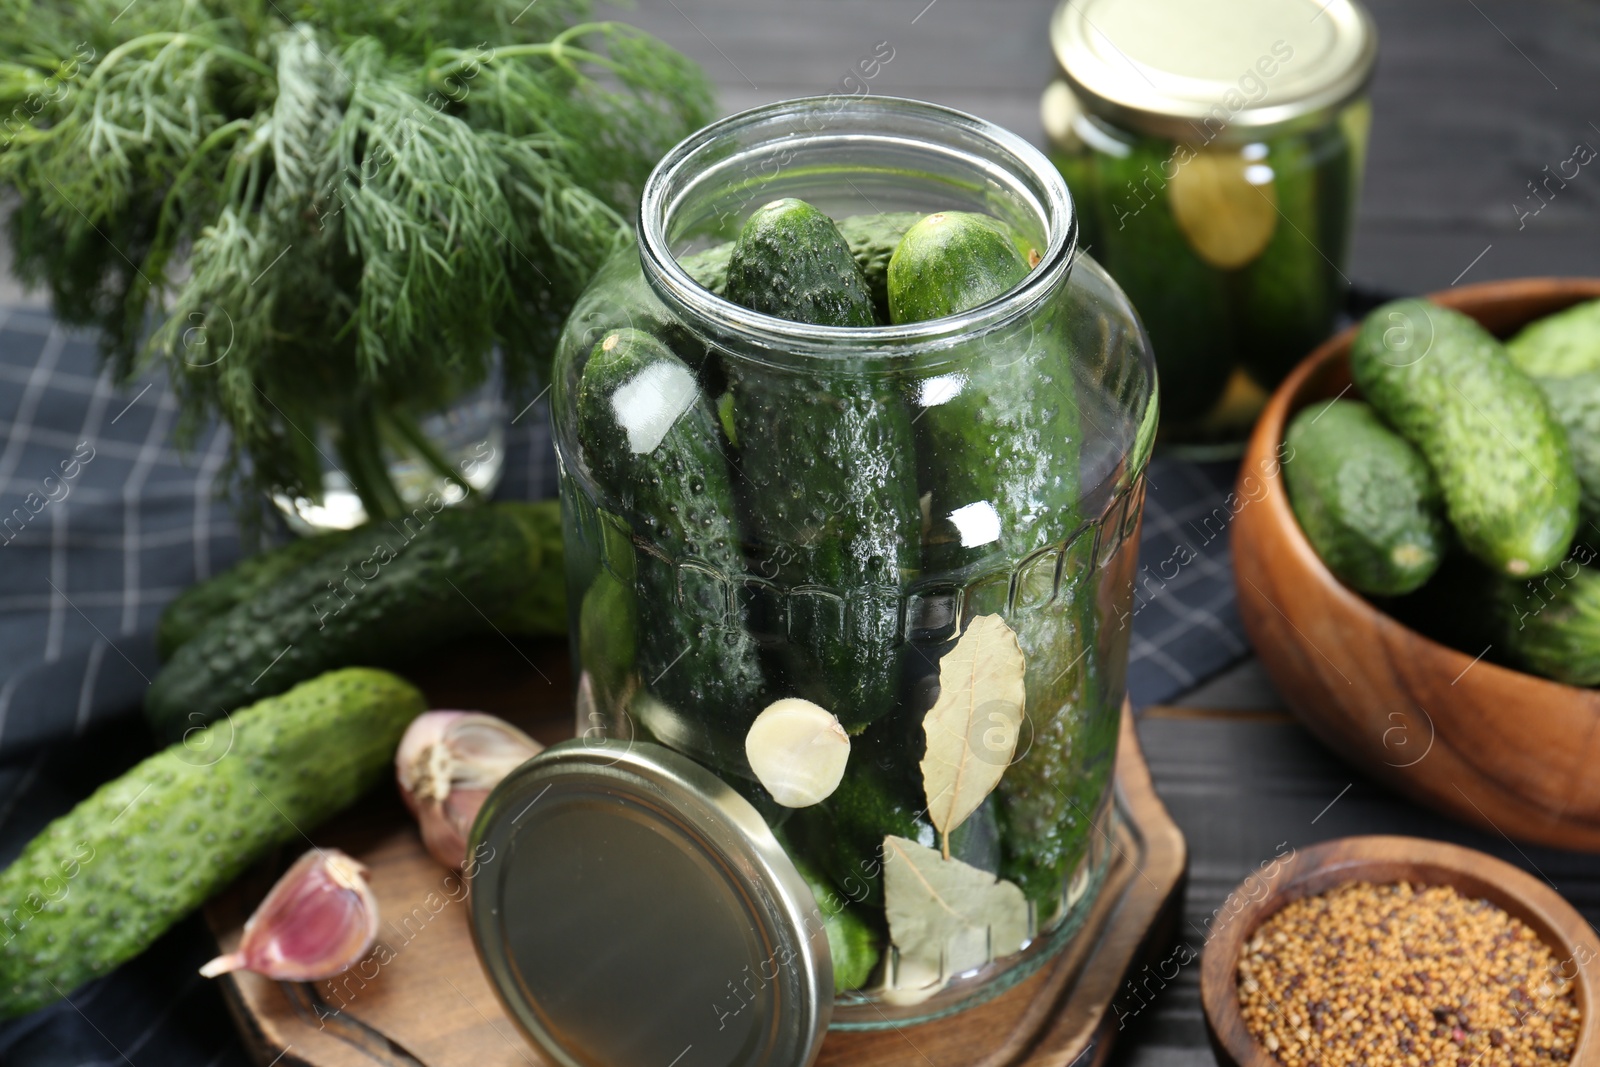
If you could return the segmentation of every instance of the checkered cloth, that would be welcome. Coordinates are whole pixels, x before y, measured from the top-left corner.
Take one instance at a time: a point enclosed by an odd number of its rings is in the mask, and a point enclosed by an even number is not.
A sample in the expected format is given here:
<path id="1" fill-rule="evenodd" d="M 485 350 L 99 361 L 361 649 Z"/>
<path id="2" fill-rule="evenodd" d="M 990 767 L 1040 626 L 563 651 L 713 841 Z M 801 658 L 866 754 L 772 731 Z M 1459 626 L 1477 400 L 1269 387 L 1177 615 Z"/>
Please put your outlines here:
<path id="1" fill-rule="evenodd" d="M 152 747 L 137 709 L 157 665 L 151 631 L 162 607 L 176 592 L 229 566 L 241 553 L 232 514 L 215 496 L 215 482 L 227 448 L 222 431 L 203 432 L 189 454 L 173 447 L 176 401 L 160 374 L 117 389 L 101 368 L 92 335 L 65 330 L 41 311 L 0 311 L 0 656 L 0 865 L 6 864 L 43 825 Z M 1130 689 L 1138 706 L 1167 700 L 1246 654 L 1234 606 L 1222 499 L 1232 478 L 1228 467 L 1159 459 L 1151 468 L 1133 624 Z M 23 1067 L 128 1063 L 180 1067 L 247 1063 L 214 984 L 198 979 L 196 969 L 211 954 L 198 919 L 183 922 L 142 957 L 53 1006 L 0 1028 L 0 1062 Z M 518 416 L 509 439 L 502 497 L 536 499 L 553 495 L 557 485 L 543 404 Z"/>

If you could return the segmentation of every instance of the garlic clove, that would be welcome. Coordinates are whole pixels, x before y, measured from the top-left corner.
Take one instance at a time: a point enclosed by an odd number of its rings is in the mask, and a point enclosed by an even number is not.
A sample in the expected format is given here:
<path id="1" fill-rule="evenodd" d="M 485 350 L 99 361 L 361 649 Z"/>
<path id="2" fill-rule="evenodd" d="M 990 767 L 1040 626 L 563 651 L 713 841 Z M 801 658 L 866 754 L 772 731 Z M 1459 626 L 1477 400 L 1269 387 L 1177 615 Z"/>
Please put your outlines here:
<path id="1" fill-rule="evenodd" d="M 842 778 L 850 753 L 850 738 L 834 715 L 805 699 L 785 698 L 772 703 L 754 720 L 745 740 L 746 756 L 756 777 L 780 805 L 793 808 L 815 805 L 835 792 Z"/>
<path id="2" fill-rule="evenodd" d="M 396 773 L 403 798 L 419 824 L 425 848 L 438 861 L 457 870 L 463 866 L 470 828 L 490 790 L 518 766 L 542 750 L 542 746 L 502 719 L 476 712 L 434 711 L 418 716 L 407 729 L 396 754 Z"/>
<path id="3" fill-rule="evenodd" d="M 245 924 L 238 950 L 212 959 L 199 970 L 207 978 L 238 970 L 250 970 L 278 980 L 315 981 L 340 974 L 364 957 L 375 941 L 379 922 L 378 905 L 367 883 L 365 866 L 337 849 L 314 849 L 304 854 L 277 882 Z"/>

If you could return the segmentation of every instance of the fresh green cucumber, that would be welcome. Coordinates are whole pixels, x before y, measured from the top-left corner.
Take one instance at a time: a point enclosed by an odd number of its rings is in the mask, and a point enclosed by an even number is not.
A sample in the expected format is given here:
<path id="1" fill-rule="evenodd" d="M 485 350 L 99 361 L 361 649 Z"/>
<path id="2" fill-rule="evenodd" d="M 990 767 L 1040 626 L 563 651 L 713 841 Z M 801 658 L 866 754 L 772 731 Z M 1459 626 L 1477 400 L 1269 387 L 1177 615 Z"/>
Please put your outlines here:
<path id="1" fill-rule="evenodd" d="M 1080 529 L 1079 415 L 1074 382 L 1060 372 L 1071 363 L 1054 346 L 1061 331 L 1040 325 L 968 366 L 960 392 L 923 411 L 917 421 L 917 447 L 930 520 L 923 547 L 926 573 L 971 574 L 987 566 L 1008 568 L 1065 541 Z M 1094 568 L 1065 567 L 1066 580 L 1057 588 L 1056 558 L 1048 555 L 989 587 L 996 603 L 969 599 L 965 612 L 1007 614 L 1028 664 L 1025 699 L 1037 738 L 999 783 L 999 816 L 1004 829 L 1004 873 L 1045 910 L 1059 893 L 1071 865 L 1082 855 L 1088 816 L 1074 790 L 1097 779 L 1083 777 L 1084 733 L 1095 722 L 1098 690 L 1089 648 L 1095 633 Z M 890 308 L 934 318 L 957 313 L 1006 291 L 1026 276 L 1029 268 L 1002 227 L 983 217 L 950 213 L 938 224 L 921 223 L 908 232 L 890 265 Z M 1080 536 L 1068 554 L 1076 561 L 1095 538 Z M 976 507 L 989 525 L 980 537 L 971 516 Z M 1013 576 L 1019 584 L 1016 610 L 1008 602 Z M 1097 792 L 1086 808 L 1099 804 Z"/>
<path id="2" fill-rule="evenodd" d="M 566 633 L 565 582 L 557 503 L 497 503 L 473 509 L 450 509 L 436 495 L 402 521 L 373 524 L 352 533 L 344 542 L 227 611 L 178 648 L 145 695 L 145 713 L 159 733 L 170 740 L 231 710 L 338 667 L 401 665 L 446 642 L 482 635 L 557 635 Z"/>
<path id="3" fill-rule="evenodd" d="M 888 322 L 886 278 L 889 261 L 904 232 L 924 216 L 916 212 L 885 212 L 850 216 L 837 221 L 837 226 L 861 272 L 871 295 L 877 320 Z M 682 258 L 680 262 L 695 281 L 715 295 L 724 296 L 726 292 L 728 265 L 735 242 L 726 242 Z"/>
<path id="4" fill-rule="evenodd" d="M 1543 393 L 1555 418 L 1565 431 L 1580 489 L 1580 511 L 1586 520 L 1600 522 L 1600 370 L 1562 378 L 1536 378 L 1535 382 Z"/>
<path id="5" fill-rule="evenodd" d="M 1105 155 L 1101 162 L 1101 198 L 1097 228 L 1104 246 L 1094 253 L 1134 304 L 1150 337 L 1160 376 L 1164 421 L 1181 423 L 1196 421 L 1212 409 L 1225 390 L 1237 357 L 1227 282 L 1222 273 L 1200 259 L 1176 224 L 1166 201 L 1163 168 L 1172 156 L 1171 143 L 1143 138 L 1130 146 L 1127 156 Z"/>
<path id="6" fill-rule="evenodd" d="M 635 587 L 601 568 L 580 604 L 578 635 L 579 663 L 590 666 L 597 707 L 608 710 L 627 707 L 630 680 L 634 675 L 637 636 L 637 611 Z"/>
<path id="7" fill-rule="evenodd" d="M 1600 300 L 1590 300 L 1538 320 L 1523 328 L 1505 344 L 1513 362 L 1526 373 L 1536 378 L 1561 379 L 1600 371 Z"/>
<path id="8" fill-rule="evenodd" d="M 589 469 L 630 525 L 648 539 L 655 551 L 637 553 L 635 583 L 638 630 L 635 641 L 638 677 L 687 733 L 675 740 L 725 770 L 743 766 L 743 738 L 761 705 L 763 682 L 756 648 L 734 595 L 745 569 L 729 470 L 716 417 L 690 369 L 657 339 L 640 331 L 624 329 L 608 335 L 596 345 L 584 368 L 577 395 L 578 434 Z"/>
<path id="9" fill-rule="evenodd" d="M 1357 401 L 1335 400 L 1306 407 L 1292 422 L 1284 440 L 1291 458 L 1284 467 L 1291 505 L 1304 533 L 1321 559 L 1342 582 L 1363 593 L 1390 596 L 1405 594 L 1423 585 L 1438 568 L 1447 537 L 1438 490 L 1425 461 L 1410 444 L 1383 424 L 1368 405 Z"/>
<path id="10" fill-rule="evenodd" d="M 926 801 L 919 782 L 912 783 L 904 768 L 861 768 L 852 766 L 834 794 L 818 805 L 795 811 L 784 829 L 801 853 L 813 860 L 841 895 L 857 904 L 882 907 L 881 848 L 885 835 L 894 834 L 937 848 L 938 833 L 926 816 Z M 994 874 L 1000 867 L 1002 846 L 997 823 L 997 804 L 991 799 L 987 801 L 951 834 L 951 856 Z"/>
<path id="11" fill-rule="evenodd" d="M 1530 581 L 1496 580 L 1492 595 L 1492 610 L 1500 646 L 1497 654 L 1515 665 L 1548 678 L 1576 686 L 1600 686 L 1600 571 L 1570 558 L 1549 573 Z M 1594 553 L 1585 551 L 1584 556 L 1593 563 Z"/>
<path id="12" fill-rule="evenodd" d="M 1375 409 L 1422 453 L 1437 478 L 1451 523 L 1465 548 L 1496 570 L 1514 577 L 1530 577 L 1547 571 L 1565 557 L 1577 526 L 1578 483 L 1564 433 L 1537 386 L 1510 361 L 1503 346 L 1473 320 L 1458 312 L 1412 298 L 1383 305 L 1368 315 L 1359 330 L 1349 355 L 1354 381 Z"/>
<path id="13" fill-rule="evenodd" d="M 302 567 L 341 547 L 351 536 L 351 531 L 334 531 L 299 539 L 243 559 L 228 570 L 184 590 L 162 611 L 156 630 L 157 651 L 163 661 L 170 659 L 177 648 L 202 631 L 204 627 L 239 604 L 251 599 Z"/>
<path id="14" fill-rule="evenodd" d="M 1035 907 L 1041 923 L 1052 920 L 1067 882 L 1087 852 L 1094 819 L 1104 801 L 1114 765 L 1123 679 L 1096 646 L 1101 636 L 1097 599 L 1097 571 L 1093 563 L 1094 532 L 1088 529 L 1067 546 L 1061 564 L 1061 582 L 1055 586 L 1055 559 L 1046 558 L 1019 575 L 1018 609 L 1010 619 L 1027 664 L 1026 685 L 1027 726 L 1016 757 L 997 787 L 1003 846 L 1001 875 L 1019 886 Z M 1005 594 L 996 586 L 996 601 Z"/>
<path id="15" fill-rule="evenodd" d="M 1580 487 L 1580 509 L 1586 518 L 1600 521 L 1600 299 L 1582 303 L 1527 325 L 1506 343 L 1506 350 L 1514 364 L 1534 379 L 1566 433 Z"/>
<path id="16" fill-rule="evenodd" d="M 894 250 L 907 231 L 924 217 L 918 212 L 887 212 L 850 216 L 838 221 L 837 226 L 868 286 L 877 319 L 885 323 L 890 322 L 887 290 L 887 273 Z"/>
<path id="17" fill-rule="evenodd" d="M 407 725 L 427 707 L 420 693 L 401 679 L 377 670 L 350 669 L 327 674 L 237 712 L 139 764 L 48 825 L 0 875 L 0 920 L 6 932 L 0 955 L 0 1016 L 18 1016 L 57 999 L 146 949 L 161 933 L 228 883 L 276 844 L 302 841 L 305 832 L 344 807 L 389 773 L 396 747 Z"/>
<path id="18" fill-rule="evenodd" d="M 684 257 L 679 262 L 699 285 L 718 296 L 725 295 L 729 262 L 733 248 L 733 241 L 724 243 Z"/>
<path id="19" fill-rule="evenodd" d="M 791 860 L 812 891 L 818 905 L 814 916 L 823 923 L 831 954 L 835 994 L 842 993 L 863 987 L 867 983 L 881 956 L 882 933 L 867 921 L 850 902 L 840 896 L 827 879 L 819 875 L 791 852 Z"/>
<path id="20" fill-rule="evenodd" d="M 982 305 L 1004 294 L 1027 276 L 1029 268 L 1007 227 L 988 215 L 951 211 L 930 214 L 907 230 L 888 264 L 886 292 L 891 322 L 897 325 L 945 317 Z"/>
<path id="21" fill-rule="evenodd" d="M 790 198 L 773 201 L 756 210 L 744 224 L 730 257 L 725 295 L 731 301 L 755 311 L 796 322 L 839 327 L 869 327 L 876 323 L 868 284 L 833 220 L 806 202 Z"/>
<path id="22" fill-rule="evenodd" d="M 774 583 L 779 592 L 765 599 L 759 626 L 773 644 L 774 679 L 833 712 L 848 729 L 857 730 L 896 708 L 903 641 L 900 625 L 902 589 L 917 571 L 920 522 L 910 415 L 897 384 L 881 371 L 844 358 L 820 361 L 804 373 L 745 360 L 728 363 L 733 422 L 740 455 L 742 510 L 753 570 Z M 779 201 L 760 210 L 741 233 L 730 268 L 728 298 L 745 306 L 818 325 L 873 325 L 871 299 L 851 252 L 831 221 L 799 201 Z"/>
<path id="23" fill-rule="evenodd" d="M 1345 174 L 1349 165 L 1343 160 L 1318 161 L 1305 135 L 1292 134 L 1273 141 L 1264 164 L 1270 166 L 1279 219 L 1265 248 L 1258 257 L 1229 277 L 1238 358 L 1258 385 L 1271 391 L 1296 364 L 1330 333 L 1343 292 L 1339 273 L 1330 263 L 1329 247 L 1337 234 L 1323 234 L 1322 196 L 1338 192 L 1324 187 L 1321 176 L 1329 169 Z"/>

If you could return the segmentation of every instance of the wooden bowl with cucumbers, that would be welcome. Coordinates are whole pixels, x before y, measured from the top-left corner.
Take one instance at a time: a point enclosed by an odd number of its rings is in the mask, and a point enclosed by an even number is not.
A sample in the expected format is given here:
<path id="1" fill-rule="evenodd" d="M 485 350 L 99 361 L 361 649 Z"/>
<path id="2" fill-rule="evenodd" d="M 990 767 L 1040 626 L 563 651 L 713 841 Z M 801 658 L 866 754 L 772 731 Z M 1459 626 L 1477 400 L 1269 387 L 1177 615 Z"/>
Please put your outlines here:
<path id="1" fill-rule="evenodd" d="M 1257 424 L 1240 468 L 1232 540 L 1240 616 L 1258 654 L 1288 706 L 1312 733 L 1351 762 L 1419 803 L 1512 838 L 1569 849 L 1600 850 L 1600 689 L 1600 610 L 1600 279 L 1546 278 L 1484 283 L 1385 306 L 1316 350 L 1280 385 Z"/>

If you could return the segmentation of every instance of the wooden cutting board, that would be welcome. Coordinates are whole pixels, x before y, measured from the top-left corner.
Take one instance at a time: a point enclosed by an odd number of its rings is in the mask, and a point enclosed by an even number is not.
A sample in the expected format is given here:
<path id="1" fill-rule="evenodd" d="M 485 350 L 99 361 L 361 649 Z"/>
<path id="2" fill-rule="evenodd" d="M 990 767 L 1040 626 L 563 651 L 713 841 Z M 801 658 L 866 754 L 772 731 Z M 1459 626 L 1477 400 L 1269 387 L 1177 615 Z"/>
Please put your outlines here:
<path id="1" fill-rule="evenodd" d="M 377 795 L 319 829 L 306 842 L 344 850 L 367 865 L 382 919 L 377 952 L 348 973 L 321 984 L 275 982 L 247 972 L 220 979 L 237 1022 L 258 1064 L 284 1067 L 550 1067 L 504 1012 L 477 959 L 467 925 L 469 884 L 432 860 L 422 848 L 414 826 L 393 791 L 377 790 Z M 820 1067 L 1088 1067 L 1105 1062 L 1117 1029 L 1109 1005 L 1125 978 L 1166 945 L 1181 904 L 1186 870 L 1186 843 L 1153 790 L 1129 713 L 1125 707 L 1117 766 L 1117 819 L 1107 839 L 1111 870 L 1083 933 L 1049 964 L 1001 996 L 954 1017 L 912 1027 L 870 1032 L 832 1032 L 823 1046 Z M 573 735 L 565 644 L 463 648 L 418 679 L 434 707 L 479 709 L 506 716 L 547 744 Z M 207 907 L 206 916 L 223 952 L 236 946 L 243 921 L 298 850 L 287 850 L 247 876 Z"/>

